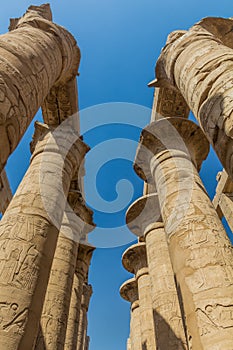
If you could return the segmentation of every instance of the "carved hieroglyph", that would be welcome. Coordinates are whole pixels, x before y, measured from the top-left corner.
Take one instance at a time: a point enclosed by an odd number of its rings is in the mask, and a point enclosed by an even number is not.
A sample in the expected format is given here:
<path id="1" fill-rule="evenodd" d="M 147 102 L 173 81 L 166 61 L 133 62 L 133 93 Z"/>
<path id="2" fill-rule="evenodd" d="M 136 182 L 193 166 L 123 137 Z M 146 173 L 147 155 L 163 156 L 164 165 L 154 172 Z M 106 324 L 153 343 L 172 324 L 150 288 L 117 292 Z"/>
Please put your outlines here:
<path id="1" fill-rule="evenodd" d="M 179 117 L 188 118 L 189 112 L 189 108 L 186 103 L 186 102 L 180 92 L 172 87 L 162 87 L 160 88 L 156 88 L 154 91 L 153 107 L 152 108 L 151 122 L 158 120 L 162 118 L 175 117 Z M 150 87 L 154 87 L 154 81 L 153 81 L 147 85 Z M 157 85 L 157 80 L 156 83 Z"/>
<path id="2" fill-rule="evenodd" d="M 215 210 L 204 188 L 197 171 L 208 154 L 208 145 L 204 135 L 200 128 L 189 120 L 178 118 L 169 118 L 169 120 L 164 119 L 152 124 L 142 132 L 141 141 L 137 154 L 135 168 L 139 175 L 144 177 L 150 171 L 154 178 L 157 188 L 165 230 L 168 235 L 169 249 L 174 271 L 181 294 L 185 312 L 190 346 L 194 349 L 214 350 L 221 349 L 228 350 L 232 349 L 233 329 L 233 257 L 231 244 Z M 167 144 L 169 148 L 165 147 L 158 135 L 158 130 L 162 130 L 169 139 Z M 174 128 L 185 143 L 186 149 L 182 146 L 182 142 L 176 144 Z M 168 122 L 172 123 L 173 139 L 167 127 Z M 150 150 L 147 154 L 143 145 Z"/>
<path id="3" fill-rule="evenodd" d="M 52 22 L 52 16 L 50 8 L 48 4 L 39 6 L 30 6 L 25 15 L 18 19 L 11 20 L 10 32 L 0 36 L 0 112 L 0 172 L 4 166 L 9 155 L 13 152 L 34 116 L 53 86 L 64 85 L 71 80 L 77 75 L 80 58 L 80 53 L 75 40 L 68 31 Z"/>
<path id="4" fill-rule="evenodd" d="M 0 176 L 0 213 L 4 214 L 4 213 L 12 198 L 12 194 L 10 186 L 8 180 L 5 170 L 3 170 Z"/>
<path id="5" fill-rule="evenodd" d="M 36 338 L 52 261 L 56 245 L 59 228 L 55 225 L 48 212 L 54 213 L 54 217 L 57 226 L 61 224 L 71 179 L 88 149 L 86 145 L 78 138 L 71 149 L 67 149 L 67 157 L 63 160 L 55 145 L 49 127 L 43 124 L 37 123 L 33 145 L 34 149 L 30 165 L 15 195 L 7 209 L 0 223 L 0 258 L 1 262 L 0 279 L 0 349 L 32 349 Z M 66 133 L 60 133 L 59 140 L 66 151 L 66 138 L 70 135 Z M 41 172 L 42 161 L 44 166 L 47 171 Z M 58 175 L 60 171 L 62 175 L 62 180 Z"/>
<path id="6" fill-rule="evenodd" d="M 170 350 L 187 349 L 187 343 L 183 324 L 181 311 L 172 267 L 164 228 L 161 218 L 160 208 L 158 198 L 156 193 L 144 196 L 136 200 L 129 208 L 126 215 L 126 221 L 129 228 L 134 234 L 141 236 L 142 231 L 145 239 L 149 273 L 151 284 L 151 293 L 154 317 L 156 343 L 158 348 L 165 348 Z"/>
<path id="7" fill-rule="evenodd" d="M 187 103 L 202 127 L 228 174 L 233 179 L 233 87 L 232 77 L 233 57 L 233 35 L 232 30 L 233 20 L 220 18 L 204 18 L 188 31 L 179 31 L 171 33 L 168 38 L 167 43 L 158 59 L 156 68 L 157 86 L 173 86 L 177 87 L 184 97 Z"/>
<path id="8" fill-rule="evenodd" d="M 72 350 L 76 348 L 78 341 L 79 322 L 81 305 L 82 301 L 83 287 L 86 280 L 89 267 L 94 248 L 88 245 L 80 244 L 79 246 L 76 266 L 76 270 L 73 278 L 73 282 L 71 298 L 66 334 L 65 346 L 64 349 L 67 350 Z"/>
<path id="9" fill-rule="evenodd" d="M 77 190 L 73 189 L 74 185 L 72 183 L 72 189 L 69 190 L 68 201 L 70 205 L 70 213 L 68 210 L 64 215 L 58 239 L 55 253 L 53 261 L 43 309 L 40 325 L 41 329 L 37 340 L 36 349 L 41 350 L 47 349 L 54 350 L 64 349 L 64 347 L 71 295 L 72 291 L 73 279 L 76 267 L 78 250 L 79 243 L 81 239 L 83 230 L 85 232 L 84 226 L 86 225 L 94 227 L 92 220 L 92 212 L 85 205 L 83 200 L 80 200 L 80 194 Z M 73 210 L 78 213 L 78 217 L 73 216 Z"/>
<path id="10" fill-rule="evenodd" d="M 124 253 L 122 257 L 122 262 L 125 269 L 132 273 L 136 274 L 136 278 L 138 285 L 138 293 L 139 297 L 140 313 L 141 335 L 142 348 L 152 349 L 156 349 L 156 344 L 154 323 L 152 303 L 151 296 L 151 284 L 150 277 L 148 271 L 146 251 L 146 247 L 145 243 L 138 243 L 128 248 Z"/>
<path id="11" fill-rule="evenodd" d="M 131 303 L 131 309 L 130 330 L 130 340 L 131 350 L 142 350 L 141 331 L 140 314 L 140 310 L 138 296 L 138 289 L 137 282 L 135 278 L 133 278 L 128 280 L 124 283 L 122 285 L 120 288 L 120 293 L 122 298 Z"/>

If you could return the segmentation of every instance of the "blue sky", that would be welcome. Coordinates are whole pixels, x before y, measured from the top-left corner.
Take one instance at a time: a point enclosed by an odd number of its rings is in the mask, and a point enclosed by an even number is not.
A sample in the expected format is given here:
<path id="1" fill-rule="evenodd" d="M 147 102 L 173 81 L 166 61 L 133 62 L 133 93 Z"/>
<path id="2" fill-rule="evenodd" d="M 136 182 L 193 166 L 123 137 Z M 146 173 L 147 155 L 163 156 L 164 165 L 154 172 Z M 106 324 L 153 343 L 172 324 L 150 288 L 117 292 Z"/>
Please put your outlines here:
<path id="1" fill-rule="evenodd" d="M 90 281 L 93 286 L 94 294 L 91 301 L 89 313 L 89 333 L 91 337 L 90 350 L 124 350 L 129 330 L 129 304 L 119 297 L 119 287 L 130 275 L 121 267 L 121 255 L 134 238 L 124 227 L 124 213 L 129 204 L 141 195 L 142 183 L 133 172 L 132 163 L 141 128 L 149 122 L 150 109 L 152 105 L 153 91 L 147 88 L 147 83 L 154 78 L 154 65 L 168 34 L 175 29 L 187 29 L 203 17 L 209 16 L 232 17 L 232 0 L 212 1 L 192 0 L 188 1 L 134 0 L 75 0 L 50 1 L 55 22 L 62 25 L 72 32 L 80 47 L 82 55 L 80 70 L 80 76 L 78 80 L 80 109 L 85 111 L 81 113 L 81 131 L 84 135 L 85 141 L 91 145 L 92 149 L 87 157 L 87 179 L 97 170 L 91 181 L 96 181 L 95 188 L 103 201 L 93 200 L 92 192 L 87 180 L 85 184 L 88 203 L 95 208 L 95 220 L 99 227 L 97 231 L 90 234 L 90 239 L 100 247 L 95 251 L 90 272 Z M 33 125 L 31 125 L 21 143 L 6 166 L 12 189 L 16 189 L 29 164 L 29 144 L 33 130 Z M 32 2 L 23 0 L 18 3 L 14 0 L 1 3 L 0 22 L 0 33 L 6 33 L 10 17 L 19 17 Z M 216 184 L 215 177 L 221 166 L 212 151 L 200 174 L 212 198 Z M 94 164 L 95 154 L 103 155 L 102 148 L 109 156 L 99 164 Z M 105 114 L 104 123 L 96 123 Z M 111 102 L 125 102 L 119 106 Z M 92 106 L 103 104 L 100 109 Z M 39 112 L 35 119 L 41 119 Z M 115 150 L 119 151 L 119 156 L 115 155 Z M 35 6 L 41 1 L 34 1 Z"/>

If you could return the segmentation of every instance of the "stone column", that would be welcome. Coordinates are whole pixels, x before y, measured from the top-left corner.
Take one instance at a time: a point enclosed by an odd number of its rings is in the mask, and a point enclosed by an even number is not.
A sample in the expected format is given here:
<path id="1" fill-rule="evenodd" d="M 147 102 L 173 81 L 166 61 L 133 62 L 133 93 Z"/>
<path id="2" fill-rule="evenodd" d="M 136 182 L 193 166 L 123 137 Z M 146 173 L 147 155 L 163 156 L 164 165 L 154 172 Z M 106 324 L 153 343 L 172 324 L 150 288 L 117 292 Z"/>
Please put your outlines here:
<path id="1" fill-rule="evenodd" d="M 197 171 L 201 166 L 202 161 L 206 158 L 209 148 L 208 143 L 201 129 L 191 121 L 181 118 L 169 118 L 153 123 L 142 132 L 140 145 L 137 154 L 135 169 L 139 175 L 145 178 L 152 174 L 156 183 L 165 230 L 168 235 L 169 249 L 174 272 L 180 289 L 185 313 L 190 347 L 195 350 L 203 349 L 208 350 L 222 349 L 227 350 L 232 349 L 233 329 L 233 257 L 231 244 L 201 181 Z"/>
<path id="2" fill-rule="evenodd" d="M 167 43 L 162 52 L 156 66 L 157 81 L 156 86 L 169 86 L 177 87 L 184 97 L 190 108 L 202 127 L 207 137 L 211 143 L 228 174 L 233 180 L 233 104 L 232 93 L 233 89 L 232 76 L 231 72 L 233 67 L 233 37 L 232 28 L 233 20 L 220 18 L 205 18 L 196 24 L 188 31 L 180 31 L 174 32 L 169 35 Z"/>
<path id="3" fill-rule="evenodd" d="M 0 281 L 0 348 L 5 349 L 32 349 L 36 338 L 51 266 L 57 241 L 58 233 L 62 220 L 71 179 L 88 149 L 86 145 L 78 138 L 71 148 L 66 149 L 67 145 L 66 138 L 73 136 L 73 131 L 66 130 L 60 133 L 56 144 L 49 128 L 44 124 L 36 123 L 36 131 L 32 145 L 33 151 L 30 166 L 17 190 L 0 223 L 0 258 L 1 262 Z M 63 151 L 66 155 L 65 160 L 62 155 Z M 62 178 L 58 177 L 60 173 Z"/>
<path id="4" fill-rule="evenodd" d="M 74 79 L 77 74 L 80 58 L 80 53 L 75 40 L 68 31 L 52 22 L 52 16 L 50 8 L 48 4 L 39 6 L 30 6 L 24 16 L 20 18 L 11 20 L 10 28 L 10 32 L 0 36 L 0 65 L 1 69 L 0 82 L 0 132 L 1 136 L 0 141 L 0 173 L 6 163 L 9 156 L 17 146 L 34 116 L 52 87 L 57 85 L 64 84 L 68 81 Z"/>
<path id="5" fill-rule="evenodd" d="M 74 275 L 70 306 L 66 333 L 65 347 L 63 348 L 66 350 L 72 350 L 76 349 L 78 336 L 79 323 L 79 319 L 81 307 L 81 300 L 82 298 L 84 281 L 86 280 L 89 267 L 94 248 L 88 245 L 80 244 L 79 246 L 76 267 L 76 271 Z"/>
<path id="6" fill-rule="evenodd" d="M 224 169 L 223 171 L 219 173 L 217 177 L 218 183 L 216 190 L 216 194 L 213 200 L 213 204 L 221 220 L 223 216 L 224 216 L 229 226 L 233 233 L 233 182 L 229 177 L 227 173 L 226 173 Z"/>
<path id="7" fill-rule="evenodd" d="M 11 189 L 7 177 L 5 170 L 3 170 L 0 176 L 0 213 L 4 214 L 5 211 L 11 200 L 13 196 L 12 195 Z"/>
<path id="8" fill-rule="evenodd" d="M 167 241 L 161 216 L 158 196 L 155 192 L 154 194 L 146 195 L 136 200 L 129 208 L 126 215 L 126 223 L 131 231 L 138 236 L 144 235 L 146 246 L 149 274 L 151 282 L 151 294 L 155 327 L 156 344 L 158 349 L 180 350 L 187 349 L 187 343 L 180 304 L 169 253 Z"/>
<path id="9" fill-rule="evenodd" d="M 142 349 L 146 348 L 151 349 L 156 349 L 156 342 L 154 322 L 151 295 L 151 286 L 150 277 L 148 271 L 146 252 L 146 247 L 145 243 L 138 243 L 128 248 L 124 253 L 122 259 L 122 263 L 126 270 L 130 272 L 135 274 L 138 285 L 138 289 L 140 308 L 141 335 Z"/>
<path id="10" fill-rule="evenodd" d="M 73 280 L 76 267 L 78 248 L 82 232 L 85 224 L 92 225 L 92 212 L 79 200 L 77 206 L 80 208 L 75 208 L 69 201 L 74 211 L 70 213 L 66 211 L 66 215 L 63 219 L 52 266 L 41 319 L 41 327 L 37 341 L 36 349 L 56 350 L 63 349 L 64 347 L 68 317 L 68 313 L 70 304 Z M 72 197 L 72 203 L 75 203 L 74 198 L 81 195 L 71 190 L 68 196 L 68 201 L 71 195 Z M 74 212 L 79 212 L 79 217 L 74 217 Z"/>
<path id="11" fill-rule="evenodd" d="M 127 340 L 127 350 L 131 350 L 132 349 L 131 344 L 131 340 L 129 337 Z"/>
<path id="12" fill-rule="evenodd" d="M 88 283 L 84 283 L 83 287 L 83 291 L 81 301 L 81 307 L 79 317 L 78 334 L 77 341 L 77 345 L 76 349 L 78 350 L 82 350 L 84 349 L 87 331 L 87 324 L 88 326 L 87 318 L 87 314 L 89 306 L 90 299 L 93 292 L 92 290 L 92 286 L 87 284 Z"/>
<path id="13" fill-rule="evenodd" d="M 120 289 L 120 293 L 122 298 L 131 303 L 131 311 L 130 330 L 131 350 L 143 350 L 142 347 L 141 334 L 140 313 L 139 303 L 138 296 L 138 289 L 137 282 L 135 278 L 132 278 L 121 285 Z"/>
<path id="14" fill-rule="evenodd" d="M 84 350 L 88 350 L 89 349 L 90 337 L 86 335 L 85 343 L 84 348 Z"/>

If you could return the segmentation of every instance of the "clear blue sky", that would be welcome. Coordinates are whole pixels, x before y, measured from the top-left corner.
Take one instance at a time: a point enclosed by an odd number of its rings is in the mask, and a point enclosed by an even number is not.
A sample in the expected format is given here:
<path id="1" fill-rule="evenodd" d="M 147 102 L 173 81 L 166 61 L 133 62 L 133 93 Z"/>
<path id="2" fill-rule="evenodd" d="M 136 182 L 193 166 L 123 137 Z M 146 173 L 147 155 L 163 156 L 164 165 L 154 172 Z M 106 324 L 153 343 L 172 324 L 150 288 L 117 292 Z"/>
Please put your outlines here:
<path id="1" fill-rule="evenodd" d="M 95 251 L 90 272 L 90 281 L 93 286 L 94 294 L 92 298 L 89 313 L 89 333 L 91 337 L 90 350 L 124 350 L 129 330 L 129 305 L 119 297 L 119 287 L 129 276 L 121 265 L 121 255 L 129 243 L 133 238 L 124 226 L 124 213 L 129 204 L 141 195 L 142 183 L 132 171 L 132 162 L 141 127 L 149 122 L 149 111 L 139 106 L 133 109 L 132 105 L 124 105 L 114 114 L 118 106 L 105 105 L 98 116 L 98 109 L 92 108 L 93 105 L 112 102 L 122 102 L 141 105 L 150 108 L 152 104 L 152 90 L 147 88 L 147 83 L 154 78 L 154 65 L 168 34 L 175 29 L 187 29 L 203 17 L 210 16 L 232 17 L 232 0 L 213 1 L 189 0 L 166 0 L 99 0 L 61 0 L 50 2 L 53 13 L 54 21 L 70 30 L 78 41 L 82 55 L 78 82 L 80 110 L 90 107 L 90 113 L 81 113 L 81 131 L 85 137 L 85 141 L 91 145 L 92 150 L 88 156 L 86 170 L 88 179 L 96 169 L 96 188 L 103 202 L 96 200 L 92 203 L 91 188 L 86 184 L 87 201 L 95 208 L 95 220 L 101 229 L 91 234 L 93 240 L 100 247 Z M 15 190 L 28 166 L 29 158 L 29 143 L 33 130 L 32 125 L 14 154 L 8 162 L 7 169 L 12 188 Z M 23 1 L 8 0 L 1 3 L 0 22 L 0 33 L 6 33 L 10 17 L 19 17 L 29 5 L 43 3 L 39 1 Z M 222 168 L 212 152 L 200 173 L 211 197 L 214 193 L 216 173 Z M 106 161 L 102 158 L 102 163 L 94 165 L 96 157 L 91 154 L 103 155 L 102 148 L 109 157 Z M 103 111 L 107 116 L 102 124 L 97 123 Z M 119 156 L 114 153 L 117 148 Z M 41 117 L 39 112 L 37 119 Z"/>

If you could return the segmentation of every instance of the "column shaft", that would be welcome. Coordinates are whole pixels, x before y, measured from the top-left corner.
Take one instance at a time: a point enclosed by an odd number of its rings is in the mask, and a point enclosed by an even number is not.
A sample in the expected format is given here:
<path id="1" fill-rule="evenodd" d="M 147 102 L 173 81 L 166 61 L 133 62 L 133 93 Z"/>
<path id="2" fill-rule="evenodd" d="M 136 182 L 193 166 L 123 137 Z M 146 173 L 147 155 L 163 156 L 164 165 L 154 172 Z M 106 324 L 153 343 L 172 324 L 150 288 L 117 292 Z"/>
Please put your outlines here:
<path id="1" fill-rule="evenodd" d="M 0 281 L 0 348 L 12 350 L 17 349 L 32 349 L 36 338 L 51 266 L 57 240 L 59 227 L 61 223 L 71 179 L 79 163 L 88 149 L 79 139 L 69 151 L 64 161 L 54 145 L 54 140 L 48 127 L 37 124 L 38 139 L 32 157 L 31 164 L 15 195 L 7 209 L 0 223 L 0 258 L 1 262 Z M 69 136 L 61 134 L 59 139 L 65 150 L 66 144 L 64 137 Z M 55 215 L 52 219 L 48 213 L 48 209 Z M 42 163 L 47 166 L 41 170 Z M 57 176 L 62 173 L 62 180 Z"/>
<path id="2" fill-rule="evenodd" d="M 68 320 L 68 314 L 71 296 L 73 278 L 76 266 L 78 243 L 62 235 L 62 227 L 58 239 L 52 266 L 43 309 L 40 325 L 40 330 L 35 350 L 60 350 L 64 349 L 67 322 Z"/>
<path id="3" fill-rule="evenodd" d="M 148 273 L 148 267 L 143 269 L 139 270 L 136 276 L 138 283 L 138 289 L 140 309 L 140 317 L 141 335 L 142 349 L 156 349 L 156 340 L 154 320 L 153 310 L 151 296 L 151 284 L 150 277 Z"/>
<path id="4" fill-rule="evenodd" d="M 80 244 L 78 254 L 76 265 L 76 271 L 74 275 L 73 282 L 69 312 L 64 349 L 67 350 L 76 350 L 79 328 L 81 307 L 82 301 L 83 289 L 84 283 L 87 277 L 87 273 L 94 248 L 93 247 Z"/>
<path id="5" fill-rule="evenodd" d="M 159 222 L 154 224 L 153 224 L 146 230 L 145 235 L 149 273 L 151 281 L 151 292 L 154 315 L 156 340 L 157 347 L 160 349 L 178 350 L 176 349 L 187 349 L 187 344 L 179 301 L 172 267 L 165 233 L 163 224 Z"/>
<path id="6" fill-rule="evenodd" d="M 131 344 L 131 349 L 134 350 L 143 350 L 142 346 L 142 342 L 141 335 L 142 334 L 141 329 L 141 324 L 140 320 L 141 314 L 139 305 L 139 301 L 136 301 L 132 304 L 131 309 L 131 319 L 130 324 Z"/>
<path id="7" fill-rule="evenodd" d="M 186 154 L 181 154 L 172 157 L 169 153 L 155 156 L 159 162 L 159 167 L 152 168 L 161 205 L 165 228 L 169 235 L 169 248 L 174 271 L 182 294 L 188 329 L 190 346 L 195 350 L 209 350 L 220 349 L 228 350 L 232 349 L 233 329 L 233 320 L 232 316 L 233 308 L 233 263 L 232 248 L 224 229 L 213 207 L 196 170 L 191 161 Z M 190 166 L 194 174 L 190 175 Z M 178 183 L 174 183 L 174 179 L 179 179 Z M 187 200 L 187 193 L 191 195 Z M 177 218 L 181 218 L 176 225 Z M 183 183 L 179 189 L 179 183 Z"/>
<path id="8" fill-rule="evenodd" d="M 82 350 L 84 349 L 87 332 L 87 324 L 88 326 L 87 317 L 87 313 L 89 305 L 91 294 L 92 296 L 92 289 L 91 285 L 88 285 L 85 283 L 84 282 L 83 291 L 81 302 L 81 306 L 79 318 L 78 334 L 77 341 L 77 350 Z"/>

